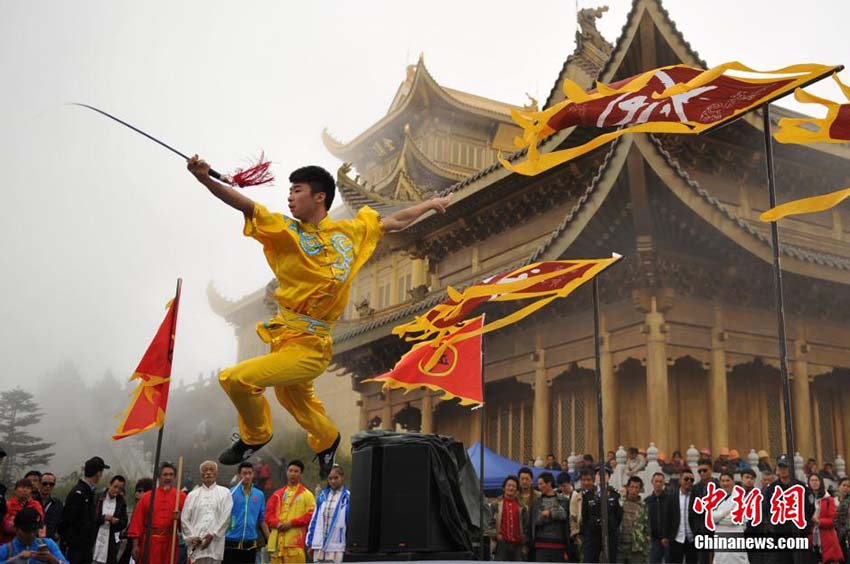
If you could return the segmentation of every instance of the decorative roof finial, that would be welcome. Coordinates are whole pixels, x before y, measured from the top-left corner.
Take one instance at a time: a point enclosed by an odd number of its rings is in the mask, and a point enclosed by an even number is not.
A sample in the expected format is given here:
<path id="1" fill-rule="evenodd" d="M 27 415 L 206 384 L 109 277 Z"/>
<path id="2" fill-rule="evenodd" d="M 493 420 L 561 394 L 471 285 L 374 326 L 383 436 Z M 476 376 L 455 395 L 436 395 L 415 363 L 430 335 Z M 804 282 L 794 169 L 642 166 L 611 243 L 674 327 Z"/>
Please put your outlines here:
<path id="1" fill-rule="evenodd" d="M 597 8 L 586 8 L 578 10 L 577 16 L 577 20 L 580 30 L 576 32 L 578 42 L 586 41 L 606 53 L 610 52 L 612 48 L 611 44 L 603 37 L 597 28 L 596 21 L 601 18 L 603 14 L 609 10 L 608 6 L 601 6 Z"/>

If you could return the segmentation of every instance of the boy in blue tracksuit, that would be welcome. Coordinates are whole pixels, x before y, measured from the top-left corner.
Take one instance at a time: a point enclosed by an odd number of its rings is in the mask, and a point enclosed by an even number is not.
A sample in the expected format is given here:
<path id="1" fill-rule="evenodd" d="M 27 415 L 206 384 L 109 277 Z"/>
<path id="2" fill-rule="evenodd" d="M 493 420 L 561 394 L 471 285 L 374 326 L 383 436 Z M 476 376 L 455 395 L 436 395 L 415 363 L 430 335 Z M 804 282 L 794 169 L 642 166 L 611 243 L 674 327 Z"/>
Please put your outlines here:
<path id="1" fill-rule="evenodd" d="M 259 534 L 262 533 L 264 540 L 268 538 L 269 531 L 265 521 L 265 498 L 262 491 L 253 486 L 254 470 L 252 464 L 248 462 L 243 462 L 238 467 L 240 482 L 231 489 L 233 503 L 230 526 L 225 534 L 225 546 L 224 563 L 254 563 L 259 545 Z"/>

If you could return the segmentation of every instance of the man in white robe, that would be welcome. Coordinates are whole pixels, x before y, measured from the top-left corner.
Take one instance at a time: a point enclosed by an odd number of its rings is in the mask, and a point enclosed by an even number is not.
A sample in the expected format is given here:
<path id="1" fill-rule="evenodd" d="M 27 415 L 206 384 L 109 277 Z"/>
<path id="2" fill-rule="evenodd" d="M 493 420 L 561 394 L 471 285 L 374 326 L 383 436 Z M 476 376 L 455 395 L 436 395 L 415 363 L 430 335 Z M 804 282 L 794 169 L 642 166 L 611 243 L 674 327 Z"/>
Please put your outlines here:
<path id="1" fill-rule="evenodd" d="M 225 545 L 224 536 L 231 522 L 232 498 L 229 489 L 216 484 L 218 472 L 217 465 L 214 461 L 206 461 L 200 465 L 200 471 L 202 484 L 188 494 L 181 516 L 182 529 L 185 541 L 188 548 L 190 561 L 196 564 L 218 564 L 223 560 Z"/>

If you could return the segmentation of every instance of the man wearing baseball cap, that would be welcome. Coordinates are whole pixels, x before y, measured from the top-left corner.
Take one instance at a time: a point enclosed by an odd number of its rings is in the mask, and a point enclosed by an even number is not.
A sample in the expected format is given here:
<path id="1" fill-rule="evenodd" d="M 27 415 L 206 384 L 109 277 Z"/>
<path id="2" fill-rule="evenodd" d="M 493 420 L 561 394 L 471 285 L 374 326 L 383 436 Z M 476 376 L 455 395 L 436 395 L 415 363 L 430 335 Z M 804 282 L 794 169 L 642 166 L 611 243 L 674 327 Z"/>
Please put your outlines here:
<path id="1" fill-rule="evenodd" d="M 796 479 L 793 473 L 794 462 L 792 457 L 786 454 L 780 454 L 776 460 L 776 480 L 763 490 L 762 515 L 765 535 L 775 537 L 801 537 L 807 535 L 808 529 L 798 529 L 794 523 L 789 521 L 775 525 L 771 523 L 771 500 L 776 489 L 784 491 L 794 486 L 798 485 L 802 487 L 804 492 L 803 498 L 804 508 L 803 508 L 806 524 L 810 523 L 815 510 L 812 493 L 806 484 Z M 795 564 L 804 561 L 805 551 L 775 551 L 765 553 L 767 564 Z"/>
<path id="2" fill-rule="evenodd" d="M 66 498 L 61 521 L 58 529 L 66 550 L 70 564 L 90 564 L 93 557 L 93 549 L 95 537 L 97 533 L 95 491 L 98 483 L 102 477 L 104 470 L 110 468 L 101 457 L 96 456 L 86 461 L 83 469 L 84 476 L 69 493 Z"/>
<path id="3" fill-rule="evenodd" d="M 68 564 L 68 562 L 52 539 L 46 539 L 37 538 L 37 531 L 43 527 L 43 522 L 39 513 L 31 508 L 24 508 L 16 514 L 14 519 L 15 533 L 15 538 L 10 542 L 0 546 L 0 562 L 16 562 L 25 563 L 47 562 L 51 564 Z"/>

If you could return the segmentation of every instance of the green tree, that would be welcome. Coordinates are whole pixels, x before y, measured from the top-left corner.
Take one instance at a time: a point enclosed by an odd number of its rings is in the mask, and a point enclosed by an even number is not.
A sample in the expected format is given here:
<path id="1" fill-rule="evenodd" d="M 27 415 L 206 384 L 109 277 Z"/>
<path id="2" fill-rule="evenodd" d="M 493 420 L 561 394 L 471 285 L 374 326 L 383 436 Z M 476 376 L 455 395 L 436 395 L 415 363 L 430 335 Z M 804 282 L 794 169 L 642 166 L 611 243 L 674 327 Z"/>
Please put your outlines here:
<path id="1" fill-rule="evenodd" d="M 49 449 L 55 444 L 46 442 L 40 437 L 34 436 L 27 431 L 28 428 L 39 423 L 43 416 L 42 412 L 32 394 L 20 388 L 16 388 L 12 390 L 0 392 L 0 443 L 7 452 L 7 458 L 3 470 L 3 482 L 7 484 L 10 478 L 15 478 L 21 474 L 24 469 L 47 465 L 53 456 Z"/>

